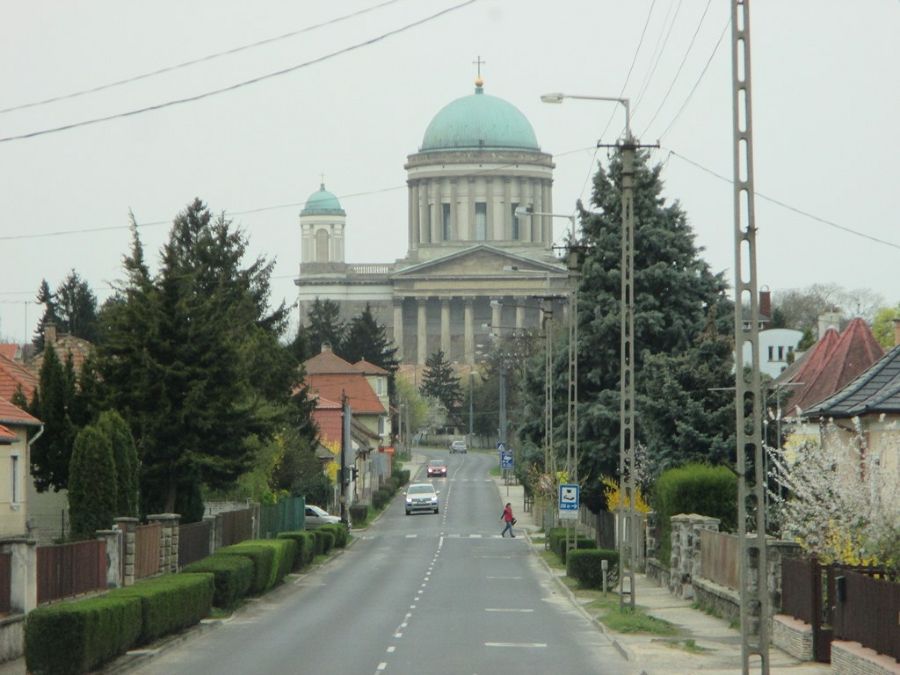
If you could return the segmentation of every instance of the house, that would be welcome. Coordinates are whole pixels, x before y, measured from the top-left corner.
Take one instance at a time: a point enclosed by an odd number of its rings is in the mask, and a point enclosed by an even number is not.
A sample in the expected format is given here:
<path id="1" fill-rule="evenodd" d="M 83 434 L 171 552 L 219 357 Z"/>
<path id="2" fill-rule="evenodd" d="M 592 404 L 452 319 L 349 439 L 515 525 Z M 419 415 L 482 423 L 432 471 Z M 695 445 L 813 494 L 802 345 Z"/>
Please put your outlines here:
<path id="1" fill-rule="evenodd" d="M 31 483 L 29 474 L 30 458 L 29 454 L 30 446 L 28 436 L 30 432 L 37 432 L 32 441 L 39 436 L 42 425 L 39 420 L 6 400 L 0 398 L 0 537 L 20 536 L 28 533 L 30 528 L 27 509 L 28 497 L 27 484 Z"/>
<path id="2" fill-rule="evenodd" d="M 53 347 L 61 363 L 65 364 L 66 360 L 71 357 L 75 373 L 80 373 L 84 363 L 93 351 L 93 345 L 87 340 L 68 334 L 58 334 L 55 324 L 48 322 L 44 328 L 44 345 Z M 43 351 L 33 357 L 28 363 L 28 367 L 35 375 L 39 375 L 44 359 Z"/>

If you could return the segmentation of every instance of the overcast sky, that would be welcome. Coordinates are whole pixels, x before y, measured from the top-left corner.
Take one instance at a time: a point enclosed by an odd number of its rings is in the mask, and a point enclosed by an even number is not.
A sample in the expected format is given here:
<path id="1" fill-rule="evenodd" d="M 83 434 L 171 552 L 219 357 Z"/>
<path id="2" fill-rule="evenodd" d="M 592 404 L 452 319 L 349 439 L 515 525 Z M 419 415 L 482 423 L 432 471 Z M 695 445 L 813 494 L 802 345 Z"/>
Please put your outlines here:
<path id="1" fill-rule="evenodd" d="M 129 249 L 128 210 L 134 211 L 148 256 L 155 266 L 172 218 L 196 196 L 230 217 L 249 234 L 251 253 L 277 259 L 273 300 L 292 302 L 300 257 L 298 213 L 324 173 L 327 188 L 339 196 L 347 213 L 347 262 L 387 262 L 405 255 L 407 239 L 406 155 L 417 151 L 427 124 L 442 106 L 473 91 L 476 56 L 482 57 L 486 92 L 511 101 L 530 119 L 542 149 L 555 156 L 554 211 L 568 214 L 588 192 L 597 141 L 614 142 L 622 130 L 623 114 L 613 104 L 569 101 L 560 106 L 540 103 L 546 91 L 631 98 L 634 133 L 644 142 L 658 142 L 667 198 L 681 200 L 711 267 L 733 279 L 732 188 L 732 175 L 730 30 L 714 52 L 729 18 L 728 0 L 477 0 L 403 32 L 300 68 L 292 69 L 462 4 L 466 0 L 224 1 L 58 0 L 4 3 L 0 32 L 0 307 L 0 340 L 29 340 L 42 310 L 32 302 L 43 277 L 55 288 L 74 267 L 103 301 L 112 282 L 122 277 L 121 258 Z M 752 0 L 751 9 L 753 108 L 759 283 L 776 290 L 829 282 L 877 291 L 890 303 L 900 302 L 900 231 L 898 219 L 900 89 L 898 82 L 900 3 L 895 0 Z M 286 73 L 205 98 L 77 128 L 13 140 L 6 139 L 189 98 L 287 69 Z M 74 98 L 20 107 L 198 60 L 202 62 Z M 204 58 L 381 5 L 359 16 L 216 58 Z"/>

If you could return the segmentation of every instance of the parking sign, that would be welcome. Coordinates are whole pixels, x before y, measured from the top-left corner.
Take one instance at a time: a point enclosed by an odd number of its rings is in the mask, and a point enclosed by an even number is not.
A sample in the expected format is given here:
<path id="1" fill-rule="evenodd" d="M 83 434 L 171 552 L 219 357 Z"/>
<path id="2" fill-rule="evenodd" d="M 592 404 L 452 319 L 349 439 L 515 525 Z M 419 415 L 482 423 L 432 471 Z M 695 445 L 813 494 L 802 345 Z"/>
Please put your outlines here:
<path id="1" fill-rule="evenodd" d="M 500 454 L 500 461 L 501 469 L 508 470 L 513 469 L 514 463 L 513 456 L 512 452 L 508 451 L 502 451 Z"/>
<path id="2" fill-rule="evenodd" d="M 577 519 L 580 505 L 580 486 L 577 484 L 560 484 L 558 502 L 560 519 Z"/>

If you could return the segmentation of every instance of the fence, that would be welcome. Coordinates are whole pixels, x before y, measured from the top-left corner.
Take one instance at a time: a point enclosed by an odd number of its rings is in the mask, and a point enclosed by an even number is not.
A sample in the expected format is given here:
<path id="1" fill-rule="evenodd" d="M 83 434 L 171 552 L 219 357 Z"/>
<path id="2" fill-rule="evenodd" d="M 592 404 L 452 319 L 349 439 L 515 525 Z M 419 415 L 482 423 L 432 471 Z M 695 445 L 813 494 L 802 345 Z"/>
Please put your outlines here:
<path id="1" fill-rule="evenodd" d="M 269 538 L 276 536 L 280 532 L 302 530 L 305 525 L 305 501 L 303 497 L 289 497 L 281 500 L 277 503 L 272 505 L 261 505 L 260 510 L 260 525 L 259 529 L 260 537 Z"/>
<path id="2" fill-rule="evenodd" d="M 210 555 L 210 535 L 212 524 L 212 519 L 179 526 L 178 566 L 182 567 Z"/>
<path id="3" fill-rule="evenodd" d="M 900 612 L 900 584 L 883 579 L 877 579 L 858 572 L 837 569 L 834 577 L 836 602 L 834 610 L 833 632 L 835 638 L 858 642 L 878 652 L 900 660 L 900 627 L 897 622 Z"/>
<path id="4" fill-rule="evenodd" d="M 615 514 L 607 511 L 603 511 L 596 513 L 592 513 L 586 506 L 581 506 L 579 510 L 579 522 L 585 529 L 589 531 L 596 542 L 598 548 L 607 549 L 616 549 L 615 532 Z"/>
<path id="5" fill-rule="evenodd" d="M 135 551 L 134 574 L 136 580 L 160 573 L 160 547 L 162 531 L 162 526 L 158 523 L 147 524 L 135 527 Z"/>
<path id="6" fill-rule="evenodd" d="M 222 525 L 222 529 L 221 546 L 228 546 L 248 539 L 253 538 L 254 514 L 255 508 L 244 509 L 224 512 L 219 514 Z"/>
<path id="7" fill-rule="evenodd" d="M 739 538 L 735 535 L 708 530 L 704 530 L 700 532 L 701 546 L 701 576 L 717 584 L 732 589 L 740 589 L 740 574 L 739 570 L 740 556 Z"/>
<path id="8" fill-rule="evenodd" d="M 91 540 L 82 542 L 50 546 L 39 546 L 36 551 L 37 565 L 37 600 L 39 604 L 92 591 L 106 589 L 107 585 L 106 570 L 106 541 Z"/>
<path id="9" fill-rule="evenodd" d="M 9 613 L 11 609 L 11 553 L 0 553 L 0 615 Z"/>

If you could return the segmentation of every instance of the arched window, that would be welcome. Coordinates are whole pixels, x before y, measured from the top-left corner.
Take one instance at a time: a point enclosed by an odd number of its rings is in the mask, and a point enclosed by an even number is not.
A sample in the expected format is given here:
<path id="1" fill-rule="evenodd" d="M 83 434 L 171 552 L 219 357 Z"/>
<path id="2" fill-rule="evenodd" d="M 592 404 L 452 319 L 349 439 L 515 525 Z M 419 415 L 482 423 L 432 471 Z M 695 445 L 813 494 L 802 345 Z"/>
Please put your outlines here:
<path id="1" fill-rule="evenodd" d="M 329 249 L 329 242 L 330 238 L 327 229 L 319 229 L 316 233 L 316 245 L 315 249 L 316 253 L 315 260 L 321 263 L 330 262 Z"/>

